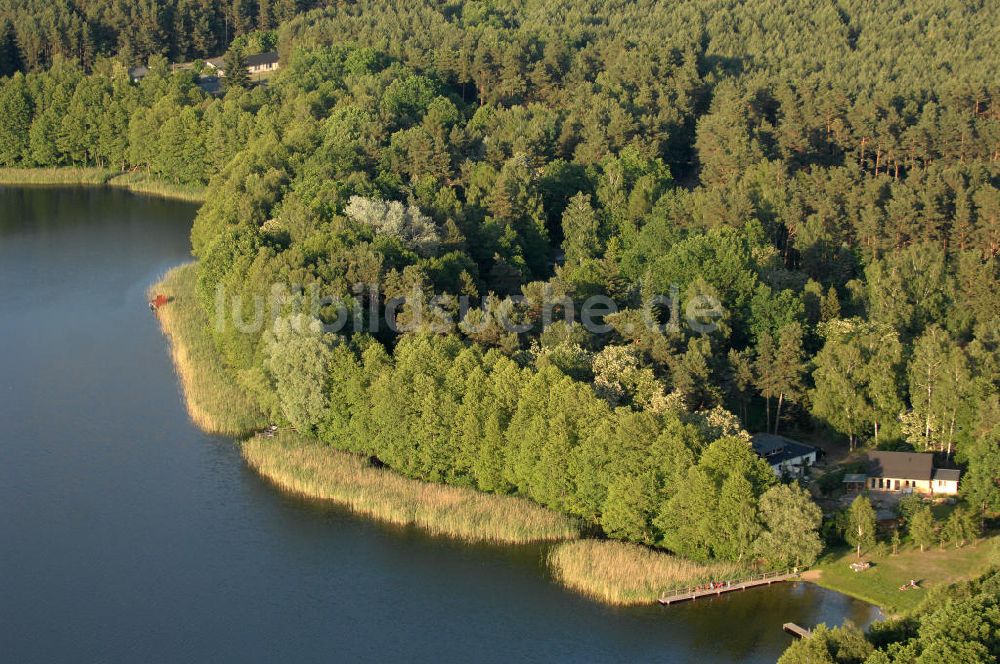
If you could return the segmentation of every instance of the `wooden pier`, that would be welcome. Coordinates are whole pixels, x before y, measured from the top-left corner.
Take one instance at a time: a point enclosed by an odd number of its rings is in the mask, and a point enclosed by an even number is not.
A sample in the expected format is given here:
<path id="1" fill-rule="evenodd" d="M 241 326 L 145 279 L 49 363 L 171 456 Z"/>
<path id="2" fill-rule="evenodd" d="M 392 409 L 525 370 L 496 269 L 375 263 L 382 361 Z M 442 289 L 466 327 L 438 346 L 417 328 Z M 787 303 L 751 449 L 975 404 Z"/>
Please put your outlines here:
<path id="1" fill-rule="evenodd" d="M 781 582 L 798 577 L 798 572 L 791 570 L 786 571 L 770 572 L 735 581 L 723 581 L 703 587 L 680 589 L 661 595 L 658 601 L 661 605 L 669 605 L 680 602 L 698 599 L 702 597 L 715 596 L 730 592 Z"/>
<path id="2" fill-rule="evenodd" d="M 805 638 L 811 635 L 811 631 L 794 623 L 785 623 L 783 626 L 783 630 L 799 638 Z"/>

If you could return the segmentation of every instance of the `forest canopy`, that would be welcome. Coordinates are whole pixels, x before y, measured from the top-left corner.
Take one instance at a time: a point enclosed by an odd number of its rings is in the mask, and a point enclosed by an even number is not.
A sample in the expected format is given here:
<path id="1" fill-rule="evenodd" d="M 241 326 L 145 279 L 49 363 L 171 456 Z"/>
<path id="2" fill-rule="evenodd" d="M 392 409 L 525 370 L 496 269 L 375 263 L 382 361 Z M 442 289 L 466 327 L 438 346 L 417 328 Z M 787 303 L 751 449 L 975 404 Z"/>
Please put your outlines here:
<path id="1" fill-rule="evenodd" d="M 0 4 L 0 64 L 9 75 L 0 88 L 0 164 L 18 167 L 84 165 L 145 172 L 176 183 L 209 185 L 192 233 L 201 304 L 215 321 L 214 338 L 228 366 L 271 416 L 337 447 L 367 454 L 410 476 L 520 495 L 579 517 L 611 536 L 665 547 L 692 558 L 796 564 L 816 557 L 818 517 L 804 492 L 786 490 L 750 448 L 746 431 L 831 430 L 848 446 L 881 445 L 936 452 L 967 469 L 962 491 L 977 510 L 999 510 L 1000 277 L 1000 90 L 995 79 L 1000 7 L 996 3 L 734 2 L 391 2 L 364 0 L 297 12 L 299 3 L 261 3 L 244 16 L 230 6 L 161 3 L 163 17 L 126 28 L 102 2 Z M 166 63 L 225 50 L 220 15 L 237 35 L 276 27 L 281 68 L 267 85 L 229 86 L 223 97 L 205 94 L 192 71 L 171 71 Z M 604 296 L 618 305 L 598 334 L 577 316 L 546 327 L 539 317 L 546 302 L 582 300 Z M 656 297 L 673 294 L 681 309 L 701 299 L 718 303 L 720 314 L 708 330 L 690 316 L 673 325 L 637 325 Z M 452 323 L 393 330 L 372 325 L 400 295 L 397 319 L 415 323 L 417 305 L 432 302 Z M 362 301 L 363 329 L 324 330 L 348 301 Z M 246 323 L 277 283 L 287 295 L 260 326 Z M 788 541 L 788 519 L 809 534 L 795 550 L 752 543 Z M 151 73 L 135 84 L 126 67 L 149 60 Z M 31 45 L 31 31 L 54 35 L 47 50 Z M 170 28 L 190 19 L 205 29 Z M 28 21 L 51 15 L 40 32 Z"/>

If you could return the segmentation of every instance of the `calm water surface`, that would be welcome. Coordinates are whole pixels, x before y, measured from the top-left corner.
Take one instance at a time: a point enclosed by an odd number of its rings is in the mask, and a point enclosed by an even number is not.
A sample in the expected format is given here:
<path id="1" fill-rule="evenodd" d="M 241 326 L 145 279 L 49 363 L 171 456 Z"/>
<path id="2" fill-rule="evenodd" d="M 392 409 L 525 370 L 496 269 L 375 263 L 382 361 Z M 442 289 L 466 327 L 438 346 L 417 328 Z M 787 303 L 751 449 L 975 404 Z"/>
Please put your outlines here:
<path id="1" fill-rule="evenodd" d="M 145 304 L 145 289 L 164 270 L 188 258 L 188 235 L 195 208 L 112 190 L 0 188 L 0 657 L 4 662 L 351 661 L 556 661 L 773 662 L 789 641 L 781 623 L 868 622 L 873 614 L 870 606 L 805 584 L 784 585 L 668 608 L 607 609 L 552 584 L 543 563 L 544 548 L 471 546 L 378 524 L 278 494 L 243 466 L 233 441 L 201 434 L 186 418 L 163 338 Z"/>

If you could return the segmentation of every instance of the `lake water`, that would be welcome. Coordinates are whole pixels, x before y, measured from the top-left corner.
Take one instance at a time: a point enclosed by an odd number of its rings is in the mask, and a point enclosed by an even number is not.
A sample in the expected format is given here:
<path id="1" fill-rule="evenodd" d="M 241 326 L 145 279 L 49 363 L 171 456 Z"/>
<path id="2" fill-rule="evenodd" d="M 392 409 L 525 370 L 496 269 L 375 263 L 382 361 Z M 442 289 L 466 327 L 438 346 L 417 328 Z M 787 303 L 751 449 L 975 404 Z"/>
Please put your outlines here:
<path id="1" fill-rule="evenodd" d="M 773 662 L 789 642 L 781 623 L 868 622 L 874 614 L 870 606 L 807 584 L 787 584 L 669 608 L 609 609 L 553 584 L 544 564 L 545 547 L 472 546 L 355 518 L 348 513 L 281 495 L 243 465 L 233 441 L 200 433 L 186 418 L 164 340 L 145 302 L 145 289 L 166 269 L 187 259 L 193 206 L 100 189 L 0 189 L 0 659 L 6 662 L 349 661 L 556 661 Z"/>

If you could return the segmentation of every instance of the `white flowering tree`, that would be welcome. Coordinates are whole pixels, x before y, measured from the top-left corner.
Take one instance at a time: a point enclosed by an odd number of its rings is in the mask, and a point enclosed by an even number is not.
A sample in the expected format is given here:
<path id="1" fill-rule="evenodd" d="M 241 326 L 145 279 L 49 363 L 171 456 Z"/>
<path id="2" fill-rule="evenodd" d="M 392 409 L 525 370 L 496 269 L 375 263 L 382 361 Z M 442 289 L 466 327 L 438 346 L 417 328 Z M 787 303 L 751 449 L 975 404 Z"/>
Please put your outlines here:
<path id="1" fill-rule="evenodd" d="M 405 206 L 399 201 L 385 201 L 357 196 L 351 196 L 345 209 L 345 215 L 357 223 L 373 227 L 377 234 L 398 238 L 420 255 L 425 257 L 432 256 L 437 252 L 441 241 L 440 232 L 434 221 L 415 206 Z"/>

